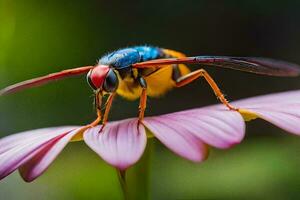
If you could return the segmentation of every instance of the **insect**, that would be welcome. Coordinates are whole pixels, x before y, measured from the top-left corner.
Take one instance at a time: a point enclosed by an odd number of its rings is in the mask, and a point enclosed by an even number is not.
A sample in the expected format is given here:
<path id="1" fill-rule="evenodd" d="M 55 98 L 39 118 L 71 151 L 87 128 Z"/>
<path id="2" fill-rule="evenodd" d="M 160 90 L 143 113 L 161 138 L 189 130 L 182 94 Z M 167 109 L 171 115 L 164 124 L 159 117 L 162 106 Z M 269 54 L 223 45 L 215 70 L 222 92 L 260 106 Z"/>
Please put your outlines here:
<path id="1" fill-rule="evenodd" d="M 272 76 L 296 76 L 300 74 L 300 69 L 298 65 L 282 61 L 267 58 L 249 57 L 211 56 L 203 56 L 187 57 L 182 53 L 167 49 L 150 46 L 137 46 L 118 50 L 103 56 L 95 66 L 88 66 L 70 69 L 25 81 L 12 85 L 0 90 L 0 95 L 11 93 L 24 89 L 42 85 L 49 82 L 81 74 L 87 73 L 87 80 L 89 84 L 93 89 L 95 94 L 95 104 L 98 116 L 96 120 L 89 125 L 93 126 L 101 122 L 104 126 L 108 119 L 108 115 L 114 98 L 116 94 L 124 97 L 130 100 L 140 98 L 139 107 L 139 121 L 143 120 L 146 107 L 147 96 L 154 97 L 158 97 L 175 87 L 182 87 L 201 77 L 205 79 L 217 97 L 228 109 L 237 110 L 237 108 L 233 107 L 227 100 L 212 77 L 202 68 L 191 72 L 185 64 L 199 64 L 205 66 L 213 66 Z M 106 104 L 103 116 L 101 109 L 103 95 L 108 95 L 105 105 Z"/>

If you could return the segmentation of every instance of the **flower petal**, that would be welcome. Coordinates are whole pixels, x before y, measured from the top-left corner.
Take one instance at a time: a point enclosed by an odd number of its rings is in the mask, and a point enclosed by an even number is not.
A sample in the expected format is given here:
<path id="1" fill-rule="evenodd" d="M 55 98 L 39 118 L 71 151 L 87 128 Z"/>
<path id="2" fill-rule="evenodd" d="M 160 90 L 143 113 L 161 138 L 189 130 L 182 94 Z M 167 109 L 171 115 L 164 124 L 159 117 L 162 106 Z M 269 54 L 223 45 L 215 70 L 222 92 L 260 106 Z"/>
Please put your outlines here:
<path id="1" fill-rule="evenodd" d="M 146 146 L 147 139 L 144 127 L 141 125 L 138 126 L 138 119 L 127 119 L 125 120 L 108 123 L 103 130 L 99 134 L 100 126 L 94 127 L 89 129 L 84 133 L 83 137 L 86 144 L 107 162 L 121 170 L 124 170 L 130 166 L 137 162 L 142 155 Z"/>
<path id="2" fill-rule="evenodd" d="M 269 122 L 288 132 L 298 135 L 300 135 L 300 103 L 296 104 L 283 104 L 277 105 L 277 108 L 275 105 L 263 107 L 253 108 L 247 108 L 247 106 L 243 106 L 247 111 L 256 115 L 256 116 Z"/>
<path id="3" fill-rule="evenodd" d="M 24 164 L 19 168 L 19 171 L 21 175 L 25 181 L 30 182 L 32 181 L 43 173 L 49 166 L 58 155 L 72 138 L 72 137 L 78 133 L 79 128 L 72 131 L 70 131 L 55 138 L 51 140 L 41 147 L 36 150 L 36 151 L 32 153 L 31 159 Z"/>
<path id="4" fill-rule="evenodd" d="M 233 105 L 243 109 L 242 110 L 241 114 L 252 114 L 265 120 L 293 134 L 300 135 L 300 90 L 294 91 L 278 93 L 256 97 L 246 99 L 238 101 L 232 102 Z"/>
<path id="5" fill-rule="evenodd" d="M 161 131 L 157 129 L 153 134 L 167 134 L 163 127 L 171 125 L 177 134 L 192 134 L 204 142 L 212 146 L 219 148 L 228 148 L 235 144 L 239 143 L 243 139 L 245 132 L 245 124 L 242 118 L 238 112 L 226 110 L 227 109 L 217 106 L 211 107 L 197 109 L 193 109 L 159 116 L 159 117 L 146 118 L 145 121 L 149 122 L 149 118 L 153 124 L 153 118 L 156 118 L 156 123 L 160 123 L 162 127 L 160 127 Z M 145 125 L 151 129 L 149 126 L 154 126 L 148 123 Z M 175 134 L 173 133 L 170 137 L 171 137 Z"/>
<path id="6" fill-rule="evenodd" d="M 0 179 L 4 178 L 30 159 L 33 155 L 34 152 L 41 148 L 50 141 L 59 136 L 65 134 L 66 131 L 70 131 L 74 127 L 65 127 L 59 128 L 52 128 L 38 129 L 36 130 L 23 132 L 18 134 L 6 137 L 0 140 L 1 147 L 0 162 Z"/>
<path id="7" fill-rule="evenodd" d="M 51 134 L 49 135 L 53 135 L 52 133 L 56 131 L 54 130 L 60 130 L 63 132 L 74 128 L 76 127 L 70 126 L 64 126 L 60 127 L 44 128 L 39 129 L 26 131 L 19 133 L 13 134 L 0 139 L 0 154 L 7 151 L 12 148 L 20 145 L 25 144 L 35 139 L 44 137 L 45 136 Z"/>
<path id="8" fill-rule="evenodd" d="M 148 117 L 144 119 L 143 123 L 153 134 L 157 138 L 167 147 L 175 153 L 184 158 L 196 162 L 200 162 L 206 159 L 208 153 L 207 146 L 199 139 L 183 127 L 177 122 L 166 117 L 160 116 L 156 117 Z"/>
<path id="9" fill-rule="evenodd" d="M 265 105 L 277 104 L 286 103 L 300 102 L 300 90 L 296 90 L 292 91 L 289 91 L 277 93 L 270 94 L 257 96 L 239 100 L 235 101 L 232 102 L 232 104 L 238 107 L 248 106 L 249 107 L 261 107 Z"/>

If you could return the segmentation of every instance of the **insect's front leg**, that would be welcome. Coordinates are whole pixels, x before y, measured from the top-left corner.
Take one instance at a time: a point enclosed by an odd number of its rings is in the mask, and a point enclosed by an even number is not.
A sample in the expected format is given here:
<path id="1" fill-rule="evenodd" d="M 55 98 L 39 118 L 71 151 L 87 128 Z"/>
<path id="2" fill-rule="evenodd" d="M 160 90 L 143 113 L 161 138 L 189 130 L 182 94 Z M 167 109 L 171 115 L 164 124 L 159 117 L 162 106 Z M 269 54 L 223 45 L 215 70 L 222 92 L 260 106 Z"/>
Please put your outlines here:
<path id="1" fill-rule="evenodd" d="M 138 76 L 137 79 L 138 82 L 142 88 L 142 91 L 139 104 L 139 121 L 142 121 L 144 118 L 144 114 L 146 109 L 147 99 L 147 83 L 145 79 L 141 76 Z"/>
<path id="2" fill-rule="evenodd" d="M 97 118 L 92 122 L 84 126 L 78 130 L 78 133 L 83 134 L 85 130 L 89 129 L 89 128 L 97 126 L 101 121 L 102 119 L 101 107 L 102 97 L 102 92 L 98 91 L 96 91 L 95 94 L 94 100 L 95 106 L 97 113 Z"/>
<path id="3" fill-rule="evenodd" d="M 95 94 L 94 98 L 94 102 L 95 108 L 97 112 L 97 117 L 95 121 L 90 124 L 90 126 L 94 126 L 99 125 L 97 124 L 101 121 L 102 117 L 101 107 L 102 101 L 102 92 L 100 91 L 96 91 Z"/>
<path id="4" fill-rule="evenodd" d="M 114 92 L 112 93 L 110 93 L 108 98 L 105 104 L 105 110 L 102 121 L 102 127 L 100 131 L 100 133 L 105 126 L 108 120 L 108 116 L 112 105 L 113 100 L 116 95 L 116 93 Z"/>
<path id="5" fill-rule="evenodd" d="M 181 87 L 188 84 L 197 79 L 200 77 L 204 77 L 206 81 L 207 81 L 217 97 L 225 106 L 231 110 L 238 110 L 238 108 L 236 108 L 230 104 L 221 91 L 216 83 L 210 75 L 203 69 L 199 69 L 183 76 L 182 76 L 176 80 L 175 79 L 176 85 L 177 87 Z"/>
<path id="6" fill-rule="evenodd" d="M 96 91 L 94 96 L 94 100 L 95 110 L 98 112 L 96 113 L 101 113 L 102 98 L 102 92 L 100 91 Z"/>

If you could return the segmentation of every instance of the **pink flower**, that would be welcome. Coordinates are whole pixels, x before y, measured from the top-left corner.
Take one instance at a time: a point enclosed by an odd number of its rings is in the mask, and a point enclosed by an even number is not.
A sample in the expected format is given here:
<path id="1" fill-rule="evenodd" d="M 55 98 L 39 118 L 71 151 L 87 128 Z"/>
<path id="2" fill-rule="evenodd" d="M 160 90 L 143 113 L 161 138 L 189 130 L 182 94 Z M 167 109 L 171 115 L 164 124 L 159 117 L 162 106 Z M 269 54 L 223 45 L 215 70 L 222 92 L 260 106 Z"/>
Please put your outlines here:
<path id="1" fill-rule="evenodd" d="M 84 133 L 80 132 L 81 126 L 74 126 L 47 128 L 28 131 L 6 137 L 0 140 L 0 179 L 5 177 L 17 169 L 19 169 L 21 175 L 25 181 L 32 181 L 44 172 L 67 144 L 70 141 L 84 140 L 86 144 L 108 163 L 121 170 L 124 170 L 137 162 L 142 155 L 146 146 L 147 138 L 154 136 L 173 152 L 186 159 L 196 162 L 202 162 L 207 156 L 207 149 L 208 145 L 218 148 L 225 149 L 239 143 L 243 139 L 245 131 L 245 125 L 244 120 L 248 121 L 257 118 L 261 118 L 291 133 L 300 135 L 300 91 L 292 91 L 268 95 L 232 102 L 232 105 L 241 108 L 239 112 L 227 110 L 224 106 L 220 105 L 211 106 L 152 117 L 146 117 L 143 122 L 139 124 L 136 118 L 108 123 L 103 132 L 99 133 L 100 126 L 93 127 L 85 131 Z"/>

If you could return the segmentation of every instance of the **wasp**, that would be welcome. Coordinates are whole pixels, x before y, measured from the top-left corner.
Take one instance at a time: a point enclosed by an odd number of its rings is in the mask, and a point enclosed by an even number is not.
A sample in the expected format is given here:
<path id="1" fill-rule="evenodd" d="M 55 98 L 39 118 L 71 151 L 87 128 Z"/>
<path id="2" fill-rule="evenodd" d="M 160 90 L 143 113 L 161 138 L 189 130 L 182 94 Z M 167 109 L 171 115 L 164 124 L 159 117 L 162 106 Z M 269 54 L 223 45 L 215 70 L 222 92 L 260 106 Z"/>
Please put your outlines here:
<path id="1" fill-rule="evenodd" d="M 117 94 L 124 97 L 129 100 L 134 100 L 140 98 L 139 105 L 139 121 L 143 120 L 146 107 L 147 96 L 153 97 L 157 97 L 161 96 L 170 90 L 177 87 L 182 87 L 192 82 L 201 77 L 205 79 L 219 100 L 230 110 L 239 110 L 231 105 L 222 92 L 214 80 L 205 69 L 201 68 L 191 71 L 186 64 L 197 64 L 201 66 L 213 66 L 237 70 L 264 75 L 275 76 L 298 76 L 300 73 L 299 65 L 283 61 L 268 58 L 254 57 L 207 56 L 200 56 L 188 57 L 184 54 L 176 51 L 152 46 L 135 46 L 117 50 L 101 57 L 96 65 L 69 69 L 25 81 L 12 85 L 0 90 L 0 95 L 11 93 L 24 89 L 42 85 L 52 81 L 61 79 L 81 74 L 87 74 L 87 80 L 89 84 L 94 91 L 95 97 L 95 103 L 98 117 L 94 122 L 89 125 L 93 126 L 102 121 L 103 128 L 108 119 L 108 115 L 114 98 Z M 108 96 L 105 103 L 105 109 L 103 116 L 101 109 L 103 95 Z"/>

